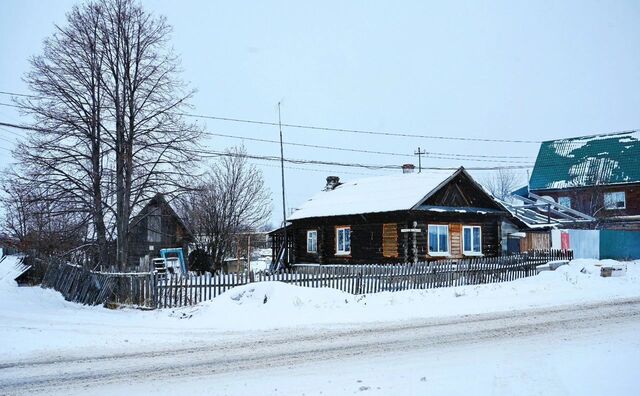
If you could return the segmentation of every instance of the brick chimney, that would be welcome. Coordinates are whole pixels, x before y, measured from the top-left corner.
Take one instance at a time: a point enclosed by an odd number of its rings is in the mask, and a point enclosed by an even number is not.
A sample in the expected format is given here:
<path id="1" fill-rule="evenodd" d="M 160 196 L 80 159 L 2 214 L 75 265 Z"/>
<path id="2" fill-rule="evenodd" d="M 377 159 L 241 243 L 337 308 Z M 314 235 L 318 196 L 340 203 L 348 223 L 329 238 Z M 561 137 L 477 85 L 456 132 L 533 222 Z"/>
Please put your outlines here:
<path id="1" fill-rule="evenodd" d="M 405 173 L 413 173 L 415 169 L 415 165 L 411 164 L 403 164 L 402 167 L 402 172 Z"/>
<path id="2" fill-rule="evenodd" d="M 326 182 L 325 191 L 330 191 L 334 189 L 341 184 L 338 176 L 329 176 L 326 178 Z"/>

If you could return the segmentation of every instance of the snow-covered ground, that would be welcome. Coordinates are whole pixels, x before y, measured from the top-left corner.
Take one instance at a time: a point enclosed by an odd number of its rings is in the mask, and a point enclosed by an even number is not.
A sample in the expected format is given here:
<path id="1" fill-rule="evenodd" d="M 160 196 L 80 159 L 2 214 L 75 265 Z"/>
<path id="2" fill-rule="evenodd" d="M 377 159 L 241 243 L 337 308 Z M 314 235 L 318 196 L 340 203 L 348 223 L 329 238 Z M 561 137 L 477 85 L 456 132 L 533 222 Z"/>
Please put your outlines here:
<path id="1" fill-rule="evenodd" d="M 168 344 L 190 344 L 212 337 L 245 337 L 247 332 L 259 334 L 277 329 L 296 327 L 343 327 L 365 323 L 384 322 L 518 310 L 559 305 L 605 301 L 620 298 L 640 297 L 640 262 L 628 263 L 627 276 L 617 278 L 603 278 L 599 276 L 599 261 L 577 260 L 553 272 L 544 272 L 537 276 L 504 283 L 423 290 L 414 290 L 355 296 L 333 289 L 319 289 L 299 287 L 273 282 L 255 283 L 235 288 L 213 300 L 193 307 L 151 311 L 141 311 L 132 309 L 110 310 L 100 307 L 88 307 L 65 301 L 57 292 L 36 287 L 17 287 L 13 279 L 16 257 L 8 257 L 0 265 L 0 362 L 44 355 L 101 353 L 107 351 L 130 351 L 134 348 L 164 347 Z"/>
<path id="2" fill-rule="evenodd" d="M 14 281 L 16 258 L 11 256 L 0 263 L 0 387 L 22 375 L 39 372 L 47 365 L 63 364 L 65 370 L 78 366 L 78 370 L 91 371 L 120 355 L 139 369 L 143 356 L 152 362 L 182 355 L 181 366 L 226 349 L 234 357 L 254 351 L 257 355 L 237 364 L 238 373 L 220 372 L 213 383 L 208 375 L 185 373 L 190 379 L 188 390 L 197 393 L 250 394 L 259 389 L 268 394 L 341 394 L 357 392 L 463 394 L 475 389 L 491 389 L 494 394 L 532 394 L 556 386 L 554 394 L 582 394 L 581 389 L 607 390 L 608 376 L 612 376 L 612 394 L 631 394 L 629 384 L 639 390 L 640 350 L 640 291 L 640 262 L 630 262 L 625 277 L 600 278 L 598 261 L 578 260 L 553 272 L 505 283 L 355 296 L 335 290 L 305 288 L 270 282 L 251 284 L 235 288 L 211 301 L 189 308 L 149 311 L 82 306 L 64 301 L 57 292 L 36 287 L 18 288 Z M 297 364 L 289 356 L 284 363 L 288 370 L 280 371 L 259 366 L 242 370 L 259 356 L 270 356 L 267 348 L 300 343 L 306 340 L 318 348 L 317 357 Z M 178 378 L 160 378 L 137 388 L 126 381 L 100 388 L 102 394 L 155 389 L 167 393 L 178 393 L 185 384 Z M 467 323 L 472 332 L 461 341 L 433 345 L 433 330 L 447 324 L 466 329 Z M 573 306 L 590 313 L 587 304 L 610 304 L 599 312 L 593 311 L 592 324 L 574 332 L 585 319 L 575 315 Z M 409 341 L 422 332 L 422 340 L 414 348 L 409 344 L 396 345 L 401 328 Z M 350 355 L 366 337 L 371 337 L 365 359 Z M 494 320 L 517 321 L 500 324 L 506 328 L 488 333 L 481 327 Z M 544 320 L 556 314 L 555 325 L 532 325 L 531 320 Z M 619 305 L 625 309 L 623 321 L 609 311 Z M 587 388 L 581 380 L 599 377 L 597 384 Z M 343 348 L 326 343 L 344 337 Z M 523 325 L 530 329 L 523 334 L 517 332 Z M 266 361 L 265 367 L 274 366 L 273 361 Z M 114 367 L 128 367 L 119 362 Z M 463 383 L 455 378 L 468 378 Z"/>

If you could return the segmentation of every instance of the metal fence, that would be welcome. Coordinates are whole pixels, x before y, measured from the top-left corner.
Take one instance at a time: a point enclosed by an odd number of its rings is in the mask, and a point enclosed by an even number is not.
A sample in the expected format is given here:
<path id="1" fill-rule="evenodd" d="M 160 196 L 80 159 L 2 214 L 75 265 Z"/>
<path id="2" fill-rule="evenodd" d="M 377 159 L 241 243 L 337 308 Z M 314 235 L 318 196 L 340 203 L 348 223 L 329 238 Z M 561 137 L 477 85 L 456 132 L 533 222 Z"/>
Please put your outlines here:
<path id="1" fill-rule="evenodd" d="M 535 275 L 537 266 L 553 260 L 569 260 L 574 257 L 571 251 L 547 250 L 500 257 L 440 260 L 413 264 L 327 265 L 298 265 L 286 271 L 276 273 L 248 272 L 233 274 L 184 274 L 164 275 L 149 273 L 110 273 L 90 271 L 72 265 L 56 263 L 51 265 L 42 286 L 57 289 L 69 300 L 87 304 L 117 303 L 153 308 L 169 308 L 194 305 L 212 299 L 234 287 L 256 282 L 274 281 L 307 287 L 328 287 L 354 294 L 362 294 L 413 289 L 423 289 L 502 282 Z"/>

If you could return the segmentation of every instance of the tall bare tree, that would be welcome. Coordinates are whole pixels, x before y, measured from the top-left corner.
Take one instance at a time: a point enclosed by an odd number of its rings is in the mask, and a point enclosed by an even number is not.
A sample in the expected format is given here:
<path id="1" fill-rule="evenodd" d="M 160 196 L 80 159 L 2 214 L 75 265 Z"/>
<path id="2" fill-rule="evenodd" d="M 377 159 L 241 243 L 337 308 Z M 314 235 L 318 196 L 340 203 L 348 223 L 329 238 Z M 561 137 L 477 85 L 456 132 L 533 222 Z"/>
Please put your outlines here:
<path id="1" fill-rule="evenodd" d="M 24 185 L 35 185 L 41 193 L 40 199 L 47 202 L 58 202 L 64 200 L 66 208 L 71 212 L 87 214 L 91 220 L 91 228 L 98 248 L 100 260 L 106 260 L 107 238 L 108 233 L 105 218 L 109 187 L 104 180 L 104 162 L 110 148 L 104 144 L 104 115 L 106 104 L 101 83 L 104 55 L 100 47 L 100 35 L 99 24 L 103 14 L 100 4 L 90 3 L 82 6 L 74 6 L 67 16 L 67 25 L 56 26 L 56 32 L 44 42 L 44 53 L 31 59 L 31 71 L 24 77 L 35 96 L 19 101 L 23 109 L 35 119 L 39 131 L 30 134 L 28 139 L 18 146 L 14 153 L 23 165 L 21 175 L 29 182 Z"/>
<path id="2" fill-rule="evenodd" d="M 132 210 L 159 190 L 169 194 L 177 194 L 187 190 L 183 177 L 189 174 L 189 167 L 197 157 L 192 148 L 200 133 L 193 125 L 187 125 L 179 115 L 193 94 L 178 77 L 179 63 L 168 44 L 171 28 L 164 17 L 156 17 L 146 12 L 138 3 L 131 0 L 102 0 L 105 11 L 102 26 L 102 40 L 108 72 L 103 75 L 104 86 L 113 106 L 112 115 L 115 121 L 115 131 L 111 135 L 115 150 L 115 181 L 116 193 L 117 253 L 118 261 L 124 265 L 128 256 L 128 244 L 129 226 Z"/>
<path id="3" fill-rule="evenodd" d="M 64 199 L 70 211 L 88 214 L 90 239 L 95 240 L 100 252 L 99 260 L 106 261 L 109 240 L 115 238 L 117 242 L 117 261 L 122 267 L 127 265 L 129 228 L 133 210 L 157 192 L 173 195 L 188 191 L 188 183 L 184 182 L 197 158 L 196 146 L 201 130 L 186 123 L 181 116 L 193 94 L 179 78 L 179 62 L 169 46 L 171 28 L 163 17 L 153 16 L 134 0 L 96 0 L 71 9 L 64 26 L 56 26 L 56 33 L 45 41 L 43 54 L 32 59 L 32 69 L 25 78 L 35 96 L 20 101 L 20 105 L 36 120 L 37 130 L 16 149 L 25 181 L 36 183 L 41 189 L 44 199 L 51 201 Z"/>
<path id="4" fill-rule="evenodd" d="M 199 189 L 189 194 L 184 204 L 183 211 L 192 231 L 196 234 L 196 243 L 199 248 L 206 251 L 218 268 L 232 252 L 232 247 L 239 232 L 256 231 L 269 222 L 272 209 L 272 204 L 269 190 L 265 185 L 261 170 L 248 162 L 243 148 L 232 148 L 211 165 Z"/>

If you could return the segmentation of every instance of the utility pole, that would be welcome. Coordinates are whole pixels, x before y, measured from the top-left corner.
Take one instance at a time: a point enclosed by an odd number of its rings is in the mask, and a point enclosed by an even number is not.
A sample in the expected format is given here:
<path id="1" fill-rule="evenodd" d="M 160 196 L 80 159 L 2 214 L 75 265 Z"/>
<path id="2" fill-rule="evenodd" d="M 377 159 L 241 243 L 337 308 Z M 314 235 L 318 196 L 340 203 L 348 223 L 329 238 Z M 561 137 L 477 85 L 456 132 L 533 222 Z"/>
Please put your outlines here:
<path id="1" fill-rule="evenodd" d="M 247 273 L 251 272 L 251 235 L 249 231 L 247 238 Z"/>
<path id="2" fill-rule="evenodd" d="M 419 147 L 418 147 L 417 151 L 414 152 L 414 155 L 418 155 L 419 160 L 419 164 L 418 169 L 419 167 L 419 172 L 417 173 L 421 173 L 421 159 L 422 155 L 426 155 L 428 153 L 424 150 L 420 150 L 422 149 Z"/>
<path id="3" fill-rule="evenodd" d="M 284 244 L 283 251 L 283 263 L 285 266 L 288 265 L 288 247 L 287 232 L 286 228 L 287 226 L 286 213 L 285 190 L 285 181 L 284 166 L 283 143 L 282 129 L 281 116 L 281 102 L 278 102 L 279 133 L 280 138 L 281 166 L 281 173 L 282 195 L 282 201 L 283 223 Z"/>

